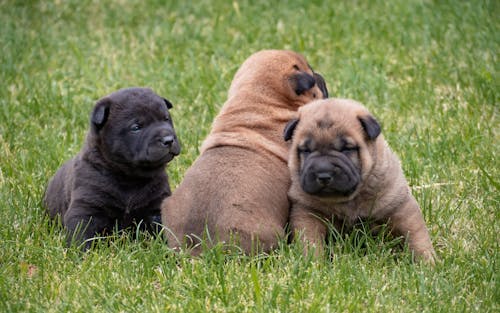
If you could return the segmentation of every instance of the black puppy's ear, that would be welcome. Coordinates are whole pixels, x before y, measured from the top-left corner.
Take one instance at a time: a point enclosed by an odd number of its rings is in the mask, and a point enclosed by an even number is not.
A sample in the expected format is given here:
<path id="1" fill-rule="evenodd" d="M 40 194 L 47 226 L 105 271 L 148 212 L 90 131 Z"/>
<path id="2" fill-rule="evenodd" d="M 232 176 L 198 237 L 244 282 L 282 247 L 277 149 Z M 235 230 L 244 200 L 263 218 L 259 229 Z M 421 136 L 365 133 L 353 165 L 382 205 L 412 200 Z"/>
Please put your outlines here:
<path id="1" fill-rule="evenodd" d="M 322 91 L 324 100 L 325 99 L 329 97 L 328 92 L 324 78 L 319 74 L 318 73 L 314 73 L 313 76 L 320 90 Z"/>
<path id="2" fill-rule="evenodd" d="M 302 72 L 291 76 L 290 79 L 291 85 L 297 95 L 301 95 L 302 94 L 313 87 L 314 86 L 316 82 L 313 76 L 309 75 L 308 73 Z"/>
<path id="3" fill-rule="evenodd" d="M 381 127 L 377 120 L 372 116 L 370 115 L 364 115 L 366 116 L 361 116 L 357 118 L 359 119 L 368 139 L 373 140 L 377 138 L 380 135 L 381 131 Z"/>
<path id="4" fill-rule="evenodd" d="M 107 120 L 109 115 L 110 108 L 112 101 L 108 98 L 107 97 L 99 100 L 96 104 L 93 110 L 91 117 L 91 121 L 92 125 L 97 131 L 101 129 L 103 127 Z"/>
<path id="5" fill-rule="evenodd" d="M 285 141 L 289 141 L 293 136 L 294 131 L 299 121 L 299 119 L 293 119 L 289 121 L 285 127 L 284 132 L 284 139 Z"/>
<path id="6" fill-rule="evenodd" d="M 168 100 L 164 98 L 163 99 L 168 109 L 172 109 L 173 107 L 172 103 Z"/>

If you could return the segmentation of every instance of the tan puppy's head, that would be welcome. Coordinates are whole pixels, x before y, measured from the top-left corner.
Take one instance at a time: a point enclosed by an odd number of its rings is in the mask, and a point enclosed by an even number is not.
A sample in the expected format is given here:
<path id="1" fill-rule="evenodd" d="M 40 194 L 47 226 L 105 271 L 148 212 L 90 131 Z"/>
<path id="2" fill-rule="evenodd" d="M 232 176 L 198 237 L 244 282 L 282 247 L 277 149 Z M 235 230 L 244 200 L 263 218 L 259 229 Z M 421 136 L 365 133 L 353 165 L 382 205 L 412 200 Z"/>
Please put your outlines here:
<path id="1" fill-rule="evenodd" d="M 293 139 L 289 159 L 289 166 L 294 184 L 298 184 L 305 193 L 315 197 L 328 198 L 329 201 L 340 202 L 348 201 L 356 196 L 362 187 L 365 179 L 370 173 L 377 156 L 375 146 L 378 140 L 382 140 L 380 125 L 364 106 L 352 100 L 334 99 L 327 99 L 312 102 L 300 108 L 298 119 L 291 120 L 287 125 L 284 131 L 285 140 Z"/>
<path id="2" fill-rule="evenodd" d="M 296 103 L 300 105 L 316 99 L 328 98 L 328 93 L 325 82 L 321 75 L 314 73 L 304 57 L 296 52 L 285 50 L 263 50 L 253 54 L 244 62 L 236 73 L 230 87 L 228 94 L 229 98 L 236 94 L 242 90 L 249 90 L 276 97 L 276 94 L 280 95 L 282 103 Z"/>

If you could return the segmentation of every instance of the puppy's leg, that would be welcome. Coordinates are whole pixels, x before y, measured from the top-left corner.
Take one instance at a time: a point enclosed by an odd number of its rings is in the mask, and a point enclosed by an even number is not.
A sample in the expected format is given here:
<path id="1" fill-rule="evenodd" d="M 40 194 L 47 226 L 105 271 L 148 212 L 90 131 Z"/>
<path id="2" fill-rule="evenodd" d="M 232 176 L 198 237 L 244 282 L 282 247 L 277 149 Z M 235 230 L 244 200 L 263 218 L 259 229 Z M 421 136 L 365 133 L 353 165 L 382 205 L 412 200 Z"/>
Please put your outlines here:
<path id="1" fill-rule="evenodd" d="M 78 210 L 70 209 L 65 214 L 63 222 L 68 231 L 67 238 L 67 245 L 69 246 L 73 243 L 79 245 L 84 242 L 83 250 L 86 251 L 91 247 L 91 241 L 87 239 L 93 238 L 97 234 L 102 232 L 113 223 L 108 217 L 85 214 L 78 214 Z"/>
<path id="2" fill-rule="evenodd" d="M 324 257 L 325 253 L 323 243 L 326 237 L 327 227 L 320 217 L 309 211 L 298 206 L 294 205 L 291 210 L 290 219 L 290 224 L 295 240 L 299 240 L 302 242 L 305 255 L 312 253 L 316 259 Z"/>
<path id="3" fill-rule="evenodd" d="M 151 235 L 155 237 L 161 232 L 163 226 L 162 225 L 161 216 L 158 212 L 158 214 L 151 214 L 139 219 L 140 221 L 142 220 L 143 225 L 141 225 L 141 230 L 145 230 L 146 231 Z"/>
<path id="4" fill-rule="evenodd" d="M 161 221 L 164 228 L 163 232 L 169 248 L 179 251 L 183 248 L 192 246 L 193 242 L 187 235 L 191 234 L 194 231 L 190 228 L 205 224 L 196 220 L 191 213 L 196 211 L 196 209 L 192 209 L 193 203 L 198 200 L 197 193 L 186 188 L 185 185 L 189 186 L 192 179 L 188 171 L 182 183 L 172 195 L 163 200 L 161 208 Z"/>
<path id="5" fill-rule="evenodd" d="M 248 225 L 244 224 L 229 226 L 225 225 L 219 229 L 221 229 L 218 241 L 221 241 L 232 244 L 236 244 L 241 247 L 244 252 L 249 255 L 254 255 L 261 252 L 269 252 L 277 248 L 280 238 L 284 238 L 284 230 L 282 226 L 276 224 L 260 222 L 253 224 L 253 227 L 249 227 Z"/>
<path id="6" fill-rule="evenodd" d="M 398 234 L 406 237 L 410 248 L 415 254 L 416 257 L 421 258 L 426 262 L 433 265 L 435 261 L 435 253 L 426 225 L 419 207 L 417 203 L 413 197 L 410 197 L 406 203 L 390 217 L 390 222 L 392 225 L 394 231 Z"/>

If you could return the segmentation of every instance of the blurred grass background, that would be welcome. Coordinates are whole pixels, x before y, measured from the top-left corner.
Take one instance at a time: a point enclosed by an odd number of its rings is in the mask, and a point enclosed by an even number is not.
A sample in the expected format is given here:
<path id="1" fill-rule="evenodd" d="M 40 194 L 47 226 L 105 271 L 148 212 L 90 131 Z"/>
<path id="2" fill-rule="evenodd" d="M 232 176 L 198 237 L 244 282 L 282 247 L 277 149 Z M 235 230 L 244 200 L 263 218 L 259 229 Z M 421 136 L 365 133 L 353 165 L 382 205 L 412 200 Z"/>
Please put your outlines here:
<path id="1" fill-rule="evenodd" d="M 405 0 L 383 1 L 205 1 L 189 2 L 165 1 L 0 1 L 0 221 L 0 310 L 7 312 L 81 312 L 86 311 L 137 312 L 353 312 L 357 311 L 414 312 L 499 312 L 499 140 L 498 97 L 499 1 L 445 1 Z M 120 234 L 84 255 L 65 247 L 61 228 L 44 217 L 41 200 L 46 183 L 63 161 L 77 153 L 83 142 L 91 109 L 98 98 L 126 86 L 148 86 L 175 104 L 172 113 L 183 151 L 167 168 L 173 190 L 182 179 L 184 172 L 198 155 L 198 148 L 210 128 L 211 122 L 226 99 L 226 93 L 236 68 L 253 52 L 266 48 L 291 49 L 303 54 L 315 70 L 324 76 L 332 97 L 352 98 L 365 103 L 382 123 L 385 136 L 402 161 L 403 167 L 428 224 L 440 261 L 434 269 L 412 263 L 408 251 L 393 250 L 393 242 L 361 238 L 365 244 L 359 248 L 354 237 L 330 244 L 335 256 L 332 262 L 317 262 L 301 257 L 300 247 L 284 245 L 270 256 L 247 257 L 214 248 L 199 259 L 173 254 L 161 241 L 143 236 L 136 241 Z"/>

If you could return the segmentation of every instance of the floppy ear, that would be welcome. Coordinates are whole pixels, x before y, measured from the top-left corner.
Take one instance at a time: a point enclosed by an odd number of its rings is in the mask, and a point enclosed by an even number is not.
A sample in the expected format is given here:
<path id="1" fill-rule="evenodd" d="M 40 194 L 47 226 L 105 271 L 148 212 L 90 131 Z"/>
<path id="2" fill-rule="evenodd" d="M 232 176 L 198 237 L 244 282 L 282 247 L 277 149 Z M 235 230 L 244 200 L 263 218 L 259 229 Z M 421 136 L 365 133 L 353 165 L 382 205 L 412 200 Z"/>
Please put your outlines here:
<path id="1" fill-rule="evenodd" d="M 96 103 L 91 116 L 91 123 L 93 127 L 96 131 L 100 130 L 104 125 L 108 118 L 111 104 L 113 102 L 108 98 L 106 97 L 101 99 Z"/>
<path id="2" fill-rule="evenodd" d="M 364 115 L 366 116 L 362 116 L 358 117 L 359 120 L 363 128 L 368 139 L 373 140 L 377 138 L 380 135 L 381 131 L 381 127 L 377 120 L 372 116 L 370 115 Z"/>
<path id="3" fill-rule="evenodd" d="M 163 99 L 168 109 L 172 109 L 173 107 L 172 103 L 168 100 L 164 98 Z"/>
<path id="4" fill-rule="evenodd" d="M 285 141 L 289 141 L 293 136 L 294 131 L 299 121 L 299 119 L 293 119 L 289 121 L 285 127 L 284 132 L 284 139 Z"/>
<path id="5" fill-rule="evenodd" d="M 322 91 L 324 100 L 325 99 L 328 98 L 328 92 L 325 81 L 321 75 L 317 73 L 313 73 L 313 76 L 320 90 Z"/>
<path id="6" fill-rule="evenodd" d="M 302 94 L 306 91 L 310 89 L 314 86 L 316 82 L 313 76 L 309 75 L 308 73 L 302 72 L 291 76 L 290 79 L 291 85 L 297 95 L 301 95 Z"/>

